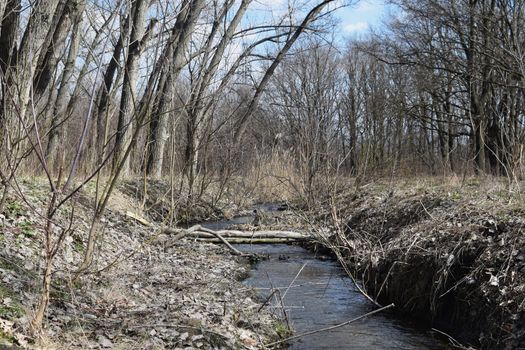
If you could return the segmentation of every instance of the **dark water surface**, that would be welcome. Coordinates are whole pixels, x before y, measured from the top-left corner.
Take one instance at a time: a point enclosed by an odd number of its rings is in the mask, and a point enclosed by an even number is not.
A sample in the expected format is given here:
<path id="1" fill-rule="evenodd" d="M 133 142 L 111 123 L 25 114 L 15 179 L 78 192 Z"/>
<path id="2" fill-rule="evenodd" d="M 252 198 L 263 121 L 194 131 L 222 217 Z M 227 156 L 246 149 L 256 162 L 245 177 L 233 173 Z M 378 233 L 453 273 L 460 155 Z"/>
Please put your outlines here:
<path id="1" fill-rule="evenodd" d="M 250 223 L 254 220 L 254 216 L 240 216 L 230 219 L 219 220 L 204 222 L 200 223 L 201 226 L 215 231 L 227 229 L 233 225 L 237 225 Z M 271 215 L 276 212 L 280 205 L 269 203 L 265 203 L 263 204 L 259 204 L 254 206 L 253 208 Z M 191 224 L 187 226 L 192 226 Z"/>
<path id="2" fill-rule="evenodd" d="M 319 259 L 312 253 L 301 247 L 282 244 L 238 244 L 237 248 L 242 251 L 266 255 L 269 259 L 260 261 L 254 268 L 244 283 L 257 289 L 262 298 L 266 299 L 272 288 L 279 287 L 283 294 L 292 281 L 297 277 L 285 296 L 283 301 L 289 320 L 296 334 L 339 324 L 367 313 L 377 308 L 360 294 L 350 278 L 345 273 L 336 261 Z M 383 349 L 432 350 L 451 349 L 442 340 L 434 337 L 435 334 L 418 328 L 394 317 L 386 311 L 333 330 L 309 335 L 290 342 L 289 349 L 313 350 L 329 349 L 376 350 Z M 251 222 L 251 215 L 222 221 L 202 223 L 202 226 L 215 230 L 225 229 L 232 225 Z M 271 212 L 275 209 L 267 204 L 256 207 L 260 210 Z"/>
<path id="3" fill-rule="evenodd" d="M 305 265 L 292 286 L 284 297 L 284 305 L 296 334 L 338 324 L 367 313 L 376 308 L 359 293 L 349 277 L 347 277 L 341 267 L 335 261 L 318 259 L 311 253 L 300 247 L 281 244 L 263 245 L 236 245 L 242 252 L 251 252 L 268 255 L 270 259 L 259 262 L 244 283 L 257 289 L 263 298 L 268 295 L 271 287 L 279 287 L 283 293 L 301 269 Z M 337 329 L 307 336 L 290 342 L 289 349 L 443 349 L 450 349 L 447 345 L 434 337 L 430 332 L 425 332 L 394 318 L 389 313 L 371 316 Z"/>

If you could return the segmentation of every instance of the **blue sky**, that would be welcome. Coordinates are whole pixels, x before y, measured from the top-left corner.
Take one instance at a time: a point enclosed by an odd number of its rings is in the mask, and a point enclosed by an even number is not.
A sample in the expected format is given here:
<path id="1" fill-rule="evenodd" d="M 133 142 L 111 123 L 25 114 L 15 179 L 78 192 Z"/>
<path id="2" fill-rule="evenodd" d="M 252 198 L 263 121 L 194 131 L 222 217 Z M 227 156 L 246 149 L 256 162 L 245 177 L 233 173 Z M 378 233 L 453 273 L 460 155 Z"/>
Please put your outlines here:
<path id="1" fill-rule="evenodd" d="M 339 29 L 340 27 L 340 35 L 345 37 L 354 36 L 358 36 L 367 32 L 369 28 L 381 29 L 382 24 L 382 20 L 388 15 L 391 10 L 390 6 L 385 4 L 385 1 L 381 0 L 361 0 L 355 5 L 339 9 L 335 13 L 335 17 L 340 20 Z"/>

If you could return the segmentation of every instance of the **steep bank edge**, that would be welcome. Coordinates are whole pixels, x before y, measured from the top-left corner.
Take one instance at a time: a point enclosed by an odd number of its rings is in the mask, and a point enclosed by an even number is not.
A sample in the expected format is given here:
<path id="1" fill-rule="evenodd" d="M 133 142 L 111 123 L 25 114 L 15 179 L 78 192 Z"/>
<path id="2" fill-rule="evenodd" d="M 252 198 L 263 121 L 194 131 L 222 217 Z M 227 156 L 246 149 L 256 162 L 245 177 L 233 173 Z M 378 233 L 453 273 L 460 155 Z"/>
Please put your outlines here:
<path id="1" fill-rule="evenodd" d="M 342 203 L 340 217 L 348 218 L 343 221 L 344 232 L 334 238 L 349 267 L 363 283 L 370 295 L 382 303 L 394 302 L 402 312 L 427 320 L 436 327 L 444 330 L 465 342 L 484 349 L 515 349 L 525 347 L 525 301 L 525 239 L 522 233 L 525 224 L 524 211 L 520 205 L 508 204 L 507 198 L 492 198 L 485 193 L 451 194 L 442 191 L 424 192 L 409 190 L 384 193 L 372 189 L 348 196 Z"/>

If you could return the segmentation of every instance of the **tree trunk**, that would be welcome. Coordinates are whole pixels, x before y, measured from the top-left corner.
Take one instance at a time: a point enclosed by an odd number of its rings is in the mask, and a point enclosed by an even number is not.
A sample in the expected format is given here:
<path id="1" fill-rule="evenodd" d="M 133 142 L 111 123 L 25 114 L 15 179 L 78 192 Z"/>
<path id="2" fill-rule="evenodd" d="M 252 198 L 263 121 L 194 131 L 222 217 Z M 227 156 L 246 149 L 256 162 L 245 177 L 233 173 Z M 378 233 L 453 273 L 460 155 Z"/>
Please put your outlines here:
<path id="1" fill-rule="evenodd" d="M 4 17 L 4 12 L 7 5 L 7 4 L 10 0 L 6 1 L 4 1 L 0 2 L 0 19 L 3 19 Z M 0 24 L 2 21 L 3 20 L 0 20 Z"/>
<path id="2" fill-rule="evenodd" d="M 115 81 L 115 75 L 121 66 L 120 61 L 124 45 L 124 33 L 128 33 L 130 22 L 130 16 L 127 16 L 124 22 L 124 25 L 117 42 L 114 47 L 112 57 L 107 66 L 100 86 L 97 93 L 96 124 L 96 131 L 94 136 L 95 152 L 98 158 L 97 161 L 100 161 L 105 158 L 106 136 L 107 122 L 107 115 L 110 103 L 110 97 L 114 79 Z"/>
<path id="3" fill-rule="evenodd" d="M 16 50 L 16 42 L 19 19 L 19 13 L 21 9 L 20 0 L 9 0 L 4 4 L 4 11 L 2 11 L 0 30 L 0 47 L 3 47 L 0 51 L 0 68 L 3 75 L 5 75 L 10 65 L 14 63 L 13 59 L 13 55 Z"/>
<path id="4" fill-rule="evenodd" d="M 60 0 L 39 0 L 34 4 L 16 59 L 17 69 L 19 73 L 15 79 L 13 88 L 10 93 L 14 100 L 12 104 L 5 105 L 11 105 L 10 114 L 24 118 L 27 110 L 34 75 L 38 60 L 41 54 L 41 49 L 51 25 L 53 21 L 53 15 Z"/>
<path id="5" fill-rule="evenodd" d="M 0 72 L 2 77 L 0 103 L 0 133 L 5 128 L 5 109 L 3 108 L 10 105 L 11 94 L 7 92 L 6 88 L 11 82 L 15 78 L 11 76 L 10 67 L 16 64 L 16 54 L 18 25 L 20 20 L 19 15 L 21 8 L 20 0 L 8 0 L 7 3 L 3 3 L 4 9 L 2 19 L 0 25 L 0 47 L 2 48 L 0 51 Z"/>
<path id="6" fill-rule="evenodd" d="M 171 105 L 171 101 L 173 94 L 172 87 L 173 83 L 169 78 L 169 82 L 165 84 L 163 91 L 161 93 L 159 104 L 156 112 L 151 114 L 150 131 L 150 138 L 148 148 L 148 155 L 146 169 L 147 175 L 153 178 L 160 178 L 162 175 L 162 170 L 164 159 L 164 151 L 168 135 L 168 111 Z"/>
<path id="7" fill-rule="evenodd" d="M 46 262 L 46 266 L 44 272 L 42 283 L 42 288 L 41 295 L 34 318 L 31 321 L 31 328 L 32 332 L 36 335 L 40 333 L 42 326 L 43 320 L 45 316 L 45 313 L 49 304 L 50 297 L 50 293 L 52 274 L 52 260 L 48 257 Z"/>
<path id="8" fill-rule="evenodd" d="M 80 15 L 75 20 L 71 36 L 71 42 L 68 55 L 62 75 L 60 86 L 58 90 L 57 97 L 53 109 L 52 107 L 51 123 L 46 151 L 46 155 L 48 159 L 48 168 L 52 171 L 56 171 L 56 161 L 59 157 L 58 146 L 61 133 L 61 129 L 59 125 L 64 118 L 67 105 L 68 97 L 69 83 L 73 75 L 80 44 L 80 33 L 82 20 L 83 6 L 79 10 Z"/>
<path id="9" fill-rule="evenodd" d="M 43 95 L 50 83 L 54 72 L 61 57 L 66 41 L 67 35 L 71 27 L 74 18 L 76 18 L 76 12 L 83 9 L 83 1 L 77 0 L 73 1 L 67 1 L 67 3 L 62 2 L 56 9 L 52 25 L 43 46 L 48 48 L 40 56 L 39 61 L 35 72 L 34 85 L 35 94 L 37 98 Z"/>
<path id="10" fill-rule="evenodd" d="M 184 54 L 188 45 L 196 23 L 204 4 L 204 0 L 193 0 L 190 6 L 183 6 L 184 10 L 179 15 L 176 22 L 177 32 L 179 30 L 178 39 L 175 43 L 171 43 L 170 51 L 172 56 L 172 63 L 160 95 L 157 111 L 152 116 L 150 131 L 150 144 L 148 150 L 147 174 L 154 178 L 160 178 L 162 174 L 162 170 L 164 159 L 164 151 L 167 139 L 167 134 L 168 120 L 172 106 L 171 102 L 175 85 L 178 75 L 184 64 Z"/>
<path id="11" fill-rule="evenodd" d="M 198 154 L 202 140 L 204 126 L 207 122 L 206 117 L 209 115 L 204 107 L 205 103 L 205 95 L 210 86 L 211 81 L 219 67 L 220 63 L 223 58 L 226 47 L 230 44 L 233 36 L 252 0 L 242 0 L 233 18 L 230 22 L 205 69 L 199 73 L 199 78 L 189 100 L 187 131 L 185 166 L 186 174 L 189 185 L 189 193 L 193 194 L 193 187 L 198 171 L 199 154 Z M 208 45 L 205 54 L 207 56 L 211 55 L 212 46 Z M 209 44 L 213 43 L 213 36 L 215 33 L 212 29 L 212 33 L 208 39 Z"/>
<path id="12" fill-rule="evenodd" d="M 128 54 L 126 62 L 124 76 L 116 136 L 116 143 L 113 166 L 115 170 L 122 162 L 122 167 L 121 172 L 122 176 L 129 176 L 131 171 L 131 164 L 129 156 L 125 156 L 127 148 L 131 146 L 132 138 L 132 124 L 135 111 L 136 91 L 138 76 L 138 68 L 139 58 L 143 45 L 142 40 L 145 33 L 145 16 L 149 1 L 143 0 L 133 0 L 131 30 L 128 50 Z"/>

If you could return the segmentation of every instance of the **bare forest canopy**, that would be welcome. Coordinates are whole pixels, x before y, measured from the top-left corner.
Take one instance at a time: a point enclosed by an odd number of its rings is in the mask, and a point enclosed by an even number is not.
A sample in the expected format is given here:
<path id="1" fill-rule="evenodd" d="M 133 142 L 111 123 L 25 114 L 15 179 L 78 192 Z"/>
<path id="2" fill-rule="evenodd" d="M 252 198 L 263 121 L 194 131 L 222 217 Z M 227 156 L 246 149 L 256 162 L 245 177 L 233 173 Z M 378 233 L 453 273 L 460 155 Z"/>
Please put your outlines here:
<path id="1" fill-rule="evenodd" d="M 76 280 L 92 266 L 97 236 L 103 229 L 102 216 L 118 179 L 139 174 L 155 177 L 170 174 L 172 179 L 179 174 L 189 189 L 188 198 L 192 198 L 196 178 L 231 173 L 240 150 L 245 148 L 244 140 L 249 139 L 253 116 L 277 68 L 303 36 L 325 35 L 330 27 L 330 14 L 340 6 L 333 0 L 305 1 L 300 3 L 285 3 L 278 9 L 264 2 L 245 0 L 207 1 L 203 0 L 38 0 L 0 0 L 0 176 L 2 187 L 0 206 L 1 213 L 10 190 L 25 199 L 17 178 L 21 175 L 44 175 L 48 181 L 50 195 L 44 213 L 32 209 L 47 220 L 43 228 L 45 266 L 43 270 L 42 292 L 31 325 L 36 334 L 40 331 L 50 297 L 53 263 L 65 240 L 71 233 L 75 209 L 71 208 L 69 225 L 60 225 L 55 218 L 72 203 L 70 199 L 91 180 L 104 176 L 104 187 L 97 181 L 92 223 L 88 231 L 83 261 L 75 273 Z"/>
<path id="2" fill-rule="evenodd" d="M 18 172 L 45 174 L 54 179 L 60 173 L 67 189 L 76 175 L 91 176 L 100 173 L 117 177 L 144 174 L 151 177 L 179 174 L 192 193 L 198 178 L 245 175 L 261 164 L 280 164 L 293 170 L 307 189 L 326 173 L 362 176 L 409 172 L 413 174 L 484 173 L 514 177 L 522 176 L 524 133 L 524 10 L 523 1 L 433 1 L 392 0 L 397 10 L 383 31 L 343 43 L 334 33 L 335 27 L 331 13 L 344 4 L 332 0 L 279 3 L 247 0 L 206 1 L 202 0 L 53 0 L 39 1 L 5 0 L 0 3 L 0 117 L 1 177 L 6 184 Z"/>
<path id="3" fill-rule="evenodd" d="M 61 167 L 70 174 L 90 174 L 100 169 L 125 176 L 143 172 L 153 177 L 161 177 L 163 170 L 175 169 L 186 174 L 190 181 L 206 167 L 218 167 L 226 155 L 225 149 L 241 143 L 246 129 L 251 123 L 251 116 L 277 67 L 301 35 L 322 35 L 329 27 L 330 13 L 338 8 L 334 0 L 312 1 L 272 10 L 272 6 L 250 0 L 224 1 L 189 0 L 175 1 L 155 0 L 111 1 L 62 0 L 25 2 L 21 0 L 1 1 L 0 62 L 1 100 L 0 121 L 2 129 L 3 166 L 2 177 L 7 178 L 20 167 L 56 175 Z M 206 158 L 216 151 L 217 144 L 223 147 L 219 161 L 208 165 Z"/>

